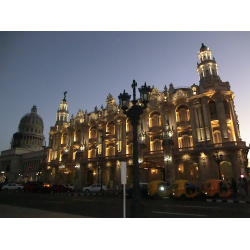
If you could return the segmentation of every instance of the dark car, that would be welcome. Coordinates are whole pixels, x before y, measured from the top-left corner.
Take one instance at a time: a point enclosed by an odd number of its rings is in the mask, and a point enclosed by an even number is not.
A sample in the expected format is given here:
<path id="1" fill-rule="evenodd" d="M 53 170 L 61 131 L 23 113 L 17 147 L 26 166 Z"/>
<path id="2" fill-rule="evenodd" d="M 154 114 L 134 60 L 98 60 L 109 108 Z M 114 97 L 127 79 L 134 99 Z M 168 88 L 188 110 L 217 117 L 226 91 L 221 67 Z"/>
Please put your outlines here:
<path id="1" fill-rule="evenodd" d="M 0 183 L 0 192 L 2 190 L 2 186 L 7 185 L 5 184 L 9 184 L 5 182 L 4 183 Z"/>
<path id="2" fill-rule="evenodd" d="M 39 185 L 39 183 L 35 182 L 28 182 L 24 184 L 23 191 L 26 192 L 33 192 L 35 187 Z"/>
<path id="3" fill-rule="evenodd" d="M 73 191 L 72 188 L 66 187 L 65 185 L 59 184 L 55 184 L 57 185 L 54 185 L 50 187 L 49 188 L 49 189 L 51 193 L 68 192 L 68 193 Z"/>
<path id="4" fill-rule="evenodd" d="M 140 187 L 141 197 L 144 198 L 148 196 L 148 183 L 140 183 Z M 133 192 L 134 188 L 133 184 L 130 188 L 126 189 L 126 197 L 131 198 L 133 197 Z"/>

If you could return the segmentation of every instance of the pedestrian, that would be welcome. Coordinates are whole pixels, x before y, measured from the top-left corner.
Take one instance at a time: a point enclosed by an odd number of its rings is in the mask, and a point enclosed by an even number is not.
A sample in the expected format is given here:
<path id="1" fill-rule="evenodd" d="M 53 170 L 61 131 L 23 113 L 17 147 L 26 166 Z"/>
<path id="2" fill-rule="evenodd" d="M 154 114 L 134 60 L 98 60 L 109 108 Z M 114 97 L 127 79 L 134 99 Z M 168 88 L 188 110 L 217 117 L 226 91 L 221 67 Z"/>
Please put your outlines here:
<path id="1" fill-rule="evenodd" d="M 243 179 L 244 185 L 244 189 L 246 196 L 250 196 L 248 194 L 248 183 L 245 177 Z"/>
<path id="2" fill-rule="evenodd" d="M 243 196 L 244 198 L 244 192 L 243 194 L 244 190 L 244 184 L 241 177 L 240 179 L 239 177 L 238 186 L 238 190 L 239 196 Z"/>
<path id="3" fill-rule="evenodd" d="M 233 194 L 236 199 L 237 193 L 237 184 L 234 178 L 232 178 L 231 181 Z"/>

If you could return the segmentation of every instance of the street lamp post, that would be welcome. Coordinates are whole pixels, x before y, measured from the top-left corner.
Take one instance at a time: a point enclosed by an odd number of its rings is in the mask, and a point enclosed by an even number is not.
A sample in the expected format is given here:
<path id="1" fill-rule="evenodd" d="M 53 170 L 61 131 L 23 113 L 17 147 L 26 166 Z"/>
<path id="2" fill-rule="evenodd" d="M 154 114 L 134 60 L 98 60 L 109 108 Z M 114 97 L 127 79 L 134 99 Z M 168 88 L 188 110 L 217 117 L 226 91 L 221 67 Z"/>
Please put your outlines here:
<path id="1" fill-rule="evenodd" d="M 167 170 L 165 175 L 165 179 L 167 183 L 168 181 L 169 172 L 168 168 L 168 164 L 170 160 L 170 158 L 168 155 L 167 158 L 166 156 L 164 160 L 167 164 Z"/>
<path id="2" fill-rule="evenodd" d="M 140 100 L 143 105 L 141 106 L 137 104 L 139 100 L 136 100 L 136 90 L 137 84 L 134 79 L 131 86 L 133 89 L 133 99 L 132 101 L 133 105 L 129 110 L 129 103 L 131 95 L 129 95 L 125 91 L 118 96 L 123 113 L 129 118 L 133 127 L 133 159 L 134 175 L 134 179 L 133 183 L 134 187 L 133 192 L 133 198 L 131 208 L 131 217 L 136 218 L 141 217 L 141 208 L 142 210 L 140 193 L 139 176 L 138 151 L 137 128 L 139 124 L 140 117 L 143 113 L 143 110 L 146 108 L 149 101 L 149 94 L 152 90 L 150 86 L 146 86 L 146 82 L 139 90 L 140 94 Z"/>
<path id="3" fill-rule="evenodd" d="M 101 192 L 103 192 L 102 181 L 102 176 L 103 166 L 105 159 L 104 144 L 104 140 L 109 133 L 107 132 L 105 133 L 104 131 L 102 137 L 101 135 L 102 141 L 102 152 L 101 167 L 100 181 L 101 183 Z M 99 169 L 98 171 L 98 180 L 99 178 Z"/>
<path id="4" fill-rule="evenodd" d="M 217 149 L 213 157 L 215 162 L 218 164 L 219 175 L 219 179 L 222 180 L 220 168 L 220 164 L 223 160 L 223 156 L 221 153 L 220 156 L 218 151 Z"/>
<path id="5" fill-rule="evenodd" d="M 98 174 L 98 185 L 99 183 L 99 175 L 100 167 L 97 168 Z"/>
<path id="6" fill-rule="evenodd" d="M 168 155 L 164 157 L 164 162 L 166 162 L 167 166 L 167 168 L 165 172 L 165 180 L 166 182 L 170 182 L 170 180 L 169 180 L 171 175 L 169 169 L 168 170 L 168 165 L 171 160 L 172 156 L 171 158 L 172 152 L 172 148 L 174 144 L 173 137 L 174 131 L 172 126 L 172 130 L 170 127 L 169 122 L 167 119 L 167 123 L 163 136 L 163 144 L 164 152 Z M 171 181 L 173 181 L 172 179 Z"/>

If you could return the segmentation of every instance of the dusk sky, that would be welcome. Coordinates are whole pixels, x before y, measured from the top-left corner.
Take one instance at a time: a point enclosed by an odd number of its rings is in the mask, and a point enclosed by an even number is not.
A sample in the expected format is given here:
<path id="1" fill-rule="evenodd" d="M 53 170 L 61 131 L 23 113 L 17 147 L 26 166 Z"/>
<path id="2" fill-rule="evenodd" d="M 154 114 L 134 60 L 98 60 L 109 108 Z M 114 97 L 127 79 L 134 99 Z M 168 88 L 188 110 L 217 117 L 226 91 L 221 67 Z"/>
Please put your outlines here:
<path id="1" fill-rule="evenodd" d="M 235 94 L 235 102 L 236 112 L 239 118 L 241 137 L 248 145 L 250 141 L 250 134 L 248 130 L 250 122 L 249 102 L 250 56 L 250 32 L 0 32 L 0 115 L 1 119 L 0 132 L 0 151 L 9 149 L 12 136 L 18 129 L 19 122 L 23 115 L 30 112 L 33 105 L 37 106 L 38 113 L 44 120 L 44 135 L 48 144 L 48 134 L 51 126 L 55 125 L 57 110 L 63 98 L 63 92 L 68 91 L 66 99 L 68 103 L 69 115 L 76 115 L 79 109 L 90 112 L 97 106 L 99 110 L 102 104 L 106 107 L 106 99 L 109 93 L 118 101 L 118 95 L 125 89 L 128 93 L 132 94 L 131 82 L 135 79 L 139 87 L 146 81 L 149 86 L 153 85 L 161 91 L 172 82 L 175 87 L 186 86 L 190 87 L 194 83 L 199 85 L 199 78 L 197 73 L 198 51 L 203 43 L 209 47 L 219 67 L 219 75 L 222 81 L 229 81 L 232 90 Z"/>

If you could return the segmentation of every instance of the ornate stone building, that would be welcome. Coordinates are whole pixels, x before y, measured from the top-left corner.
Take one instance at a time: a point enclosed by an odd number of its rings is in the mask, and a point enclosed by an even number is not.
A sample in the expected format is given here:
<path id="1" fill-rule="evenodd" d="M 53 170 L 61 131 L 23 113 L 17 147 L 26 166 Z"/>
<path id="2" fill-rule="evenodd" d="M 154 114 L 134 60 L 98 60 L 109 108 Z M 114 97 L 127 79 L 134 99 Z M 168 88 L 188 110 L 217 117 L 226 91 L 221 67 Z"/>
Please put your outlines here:
<path id="1" fill-rule="evenodd" d="M 42 118 L 37 114 L 37 110 L 36 106 L 32 106 L 31 113 L 28 113 L 21 118 L 18 128 L 18 132 L 14 133 L 12 138 L 11 145 L 11 149 L 2 151 L 0 158 L 0 169 L 1 173 L 0 178 L 0 182 L 5 182 L 6 180 L 14 182 L 18 181 L 22 182 L 39 180 L 38 179 L 42 180 L 42 170 L 40 165 L 46 158 L 46 153 L 43 147 L 44 140 L 43 131 L 44 126 Z"/>
<path id="2" fill-rule="evenodd" d="M 142 182 L 148 182 L 158 179 L 162 179 L 171 183 L 177 179 L 187 179 L 198 184 L 210 178 L 219 178 L 219 171 L 218 166 L 213 157 L 218 150 L 223 160 L 220 164 L 221 176 L 226 179 L 233 177 L 237 178 L 242 175 L 246 176 L 247 156 L 248 148 L 240 135 L 239 124 L 235 110 L 234 101 L 234 94 L 231 90 L 229 82 L 223 82 L 220 78 L 218 72 L 218 66 L 209 48 L 202 44 L 198 53 L 199 63 L 197 63 L 197 70 L 199 77 L 199 84 L 188 87 L 174 87 L 172 83 L 161 92 L 153 86 L 148 107 L 143 114 L 138 128 L 140 176 Z M 120 184 L 120 161 L 126 161 L 128 168 L 128 185 L 133 179 L 133 168 L 132 164 L 133 146 L 132 126 L 113 96 L 109 94 L 106 100 L 106 107 L 99 110 L 95 108 L 94 112 L 80 111 L 68 121 L 68 105 L 65 96 L 61 103 L 57 115 L 55 126 L 51 127 L 49 135 L 49 151 L 47 164 L 44 170 L 44 177 L 48 179 L 53 183 L 63 183 L 68 182 L 80 187 L 87 184 L 100 181 L 102 175 L 103 184 L 111 187 L 115 187 Z"/>

